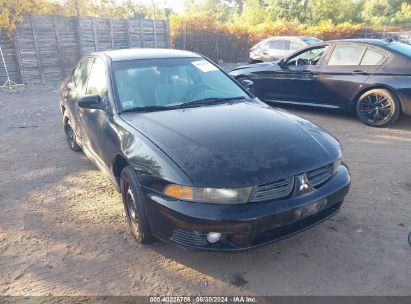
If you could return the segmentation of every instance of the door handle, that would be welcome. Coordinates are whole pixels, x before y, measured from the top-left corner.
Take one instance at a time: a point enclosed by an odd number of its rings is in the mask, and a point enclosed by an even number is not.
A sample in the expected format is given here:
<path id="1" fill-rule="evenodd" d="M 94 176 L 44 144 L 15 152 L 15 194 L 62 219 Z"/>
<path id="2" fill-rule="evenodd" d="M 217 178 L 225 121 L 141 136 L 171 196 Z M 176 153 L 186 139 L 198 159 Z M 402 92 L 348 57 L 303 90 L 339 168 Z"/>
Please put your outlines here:
<path id="1" fill-rule="evenodd" d="M 355 70 L 351 73 L 357 75 L 369 75 L 369 73 L 365 71 L 361 70 Z"/>

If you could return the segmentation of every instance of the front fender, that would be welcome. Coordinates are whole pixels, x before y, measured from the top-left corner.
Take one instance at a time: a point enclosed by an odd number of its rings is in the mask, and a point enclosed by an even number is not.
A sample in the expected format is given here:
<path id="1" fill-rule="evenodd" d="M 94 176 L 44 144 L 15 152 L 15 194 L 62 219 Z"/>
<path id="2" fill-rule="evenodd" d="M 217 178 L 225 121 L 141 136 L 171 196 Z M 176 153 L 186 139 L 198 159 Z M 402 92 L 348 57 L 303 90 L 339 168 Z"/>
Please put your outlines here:
<path id="1" fill-rule="evenodd" d="M 193 184 L 191 180 L 181 168 L 163 151 L 145 136 L 122 120 L 120 119 L 118 131 L 121 145 L 121 153 L 126 158 L 129 165 L 133 167 L 139 179 L 139 183 L 143 186 L 155 189 L 165 181 L 178 184 L 191 186 Z"/>

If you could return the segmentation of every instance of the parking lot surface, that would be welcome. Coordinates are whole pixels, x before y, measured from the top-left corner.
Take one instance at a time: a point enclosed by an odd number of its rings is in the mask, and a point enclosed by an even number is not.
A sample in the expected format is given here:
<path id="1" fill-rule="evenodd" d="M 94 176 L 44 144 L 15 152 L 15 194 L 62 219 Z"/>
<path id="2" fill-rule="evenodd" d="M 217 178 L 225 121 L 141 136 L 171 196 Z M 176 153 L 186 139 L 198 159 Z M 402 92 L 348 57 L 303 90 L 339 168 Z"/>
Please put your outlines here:
<path id="1" fill-rule="evenodd" d="M 233 254 L 189 252 L 159 242 L 146 246 L 137 244 L 128 229 L 120 197 L 110 182 L 83 153 L 74 153 L 66 145 L 56 87 L 40 86 L 13 93 L 0 92 L 0 295 L 240 295 L 411 295 L 411 249 L 407 243 L 407 235 L 411 228 L 411 118 L 403 117 L 391 128 L 376 129 L 363 125 L 352 115 L 314 109 L 286 108 L 290 111 L 315 122 L 336 136 L 343 144 L 343 159 L 350 167 L 352 175 L 352 188 L 339 214 L 314 228 L 282 241 L 256 250 Z"/>

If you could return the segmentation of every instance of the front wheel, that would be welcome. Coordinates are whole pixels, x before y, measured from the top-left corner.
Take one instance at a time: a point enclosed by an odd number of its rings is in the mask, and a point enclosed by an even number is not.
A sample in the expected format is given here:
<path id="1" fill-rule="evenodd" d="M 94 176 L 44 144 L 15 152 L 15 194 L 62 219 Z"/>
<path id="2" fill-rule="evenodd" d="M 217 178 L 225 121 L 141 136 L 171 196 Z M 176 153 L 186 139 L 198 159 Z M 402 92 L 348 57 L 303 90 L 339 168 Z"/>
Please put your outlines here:
<path id="1" fill-rule="evenodd" d="M 121 175 L 121 179 L 120 181 L 122 198 L 127 219 L 131 232 L 136 240 L 140 243 L 145 244 L 151 243 L 152 239 L 146 214 L 145 209 L 143 203 L 143 195 L 140 187 L 137 182 L 137 178 L 133 170 L 129 165 L 122 170 Z"/>
<path id="2" fill-rule="evenodd" d="M 64 129 L 66 137 L 67 142 L 70 149 L 76 152 L 81 151 L 81 147 L 78 143 L 77 137 L 76 136 L 73 130 L 69 121 L 67 120 L 65 120 L 64 125 Z"/>
<path id="3" fill-rule="evenodd" d="M 372 89 L 372 90 L 365 92 L 359 99 L 356 105 L 356 113 L 359 119 L 364 123 L 370 126 L 377 127 L 381 127 L 386 126 L 395 122 L 399 118 L 401 111 L 401 107 L 400 103 L 398 99 L 394 94 L 389 91 L 385 89 Z"/>

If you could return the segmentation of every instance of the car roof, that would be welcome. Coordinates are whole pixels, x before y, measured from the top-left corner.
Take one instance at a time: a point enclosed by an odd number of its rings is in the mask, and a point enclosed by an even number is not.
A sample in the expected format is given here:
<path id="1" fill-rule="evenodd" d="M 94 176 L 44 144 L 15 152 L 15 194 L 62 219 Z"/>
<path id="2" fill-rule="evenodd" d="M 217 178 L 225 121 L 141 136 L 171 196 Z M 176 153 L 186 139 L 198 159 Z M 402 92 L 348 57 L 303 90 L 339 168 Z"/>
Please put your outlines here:
<path id="1" fill-rule="evenodd" d="M 328 42 L 337 43 L 341 42 L 356 43 L 370 44 L 371 45 L 384 46 L 395 41 L 388 39 L 339 39 L 337 40 L 326 41 Z"/>
<path id="2" fill-rule="evenodd" d="M 318 38 L 310 36 L 274 36 L 266 38 L 266 40 L 270 39 L 268 40 L 274 39 L 272 40 L 281 39 L 304 39 L 311 38 L 318 39 Z"/>
<path id="3" fill-rule="evenodd" d="M 102 54 L 109 58 L 113 61 L 124 61 L 129 60 L 148 59 L 173 58 L 190 58 L 197 57 L 201 58 L 201 56 L 195 53 L 187 51 L 171 49 L 144 48 L 132 48 L 134 49 L 129 49 L 111 50 L 92 53 L 95 54 Z"/>

